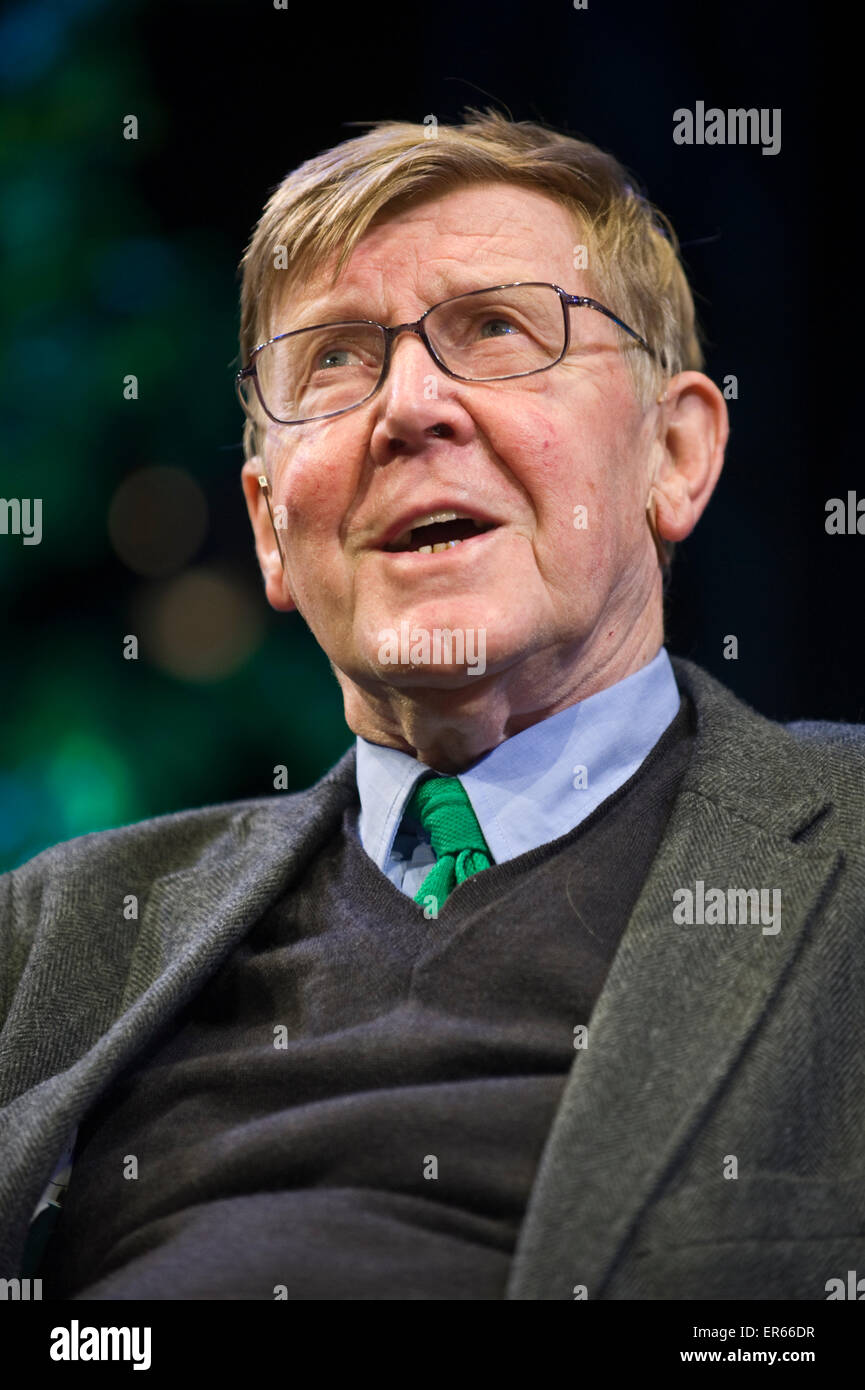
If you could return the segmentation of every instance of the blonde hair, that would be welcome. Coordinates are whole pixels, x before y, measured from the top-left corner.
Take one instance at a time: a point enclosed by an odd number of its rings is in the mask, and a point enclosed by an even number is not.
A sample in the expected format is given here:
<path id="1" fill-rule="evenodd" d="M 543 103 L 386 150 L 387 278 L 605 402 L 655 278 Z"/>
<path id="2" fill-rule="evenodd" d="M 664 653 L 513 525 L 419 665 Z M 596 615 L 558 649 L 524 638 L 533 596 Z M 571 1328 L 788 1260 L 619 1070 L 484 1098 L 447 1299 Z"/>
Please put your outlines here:
<path id="1" fill-rule="evenodd" d="M 374 218 L 469 184 L 494 181 L 520 185 L 546 194 L 573 213 L 577 235 L 587 251 L 587 277 L 594 295 L 649 342 L 659 361 L 622 333 L 623 356 L 639 402 L 645 410 L 670 376 L 687 369 L 702 370 L 703 361 L 692 295 L 680 259 L 677 238 L 669 220 L 634 187 L 623 165 L 593 144 L 526 121 L 515 122 L 494 110 L 466 109 L 462 125 L 433 127 L 405 122 L 370 122 L 371 129 L 310 159 L 288 174 L 270 196 L 242 259 L 240 362 L 245 366 L 254 348 L 272 335 L 272 316 L 289 283 L 318 268 L 337 252 L 334 280 Z M 243 447 L 248 458 L 258 452 L 256 420 L 247 419 Z"/>

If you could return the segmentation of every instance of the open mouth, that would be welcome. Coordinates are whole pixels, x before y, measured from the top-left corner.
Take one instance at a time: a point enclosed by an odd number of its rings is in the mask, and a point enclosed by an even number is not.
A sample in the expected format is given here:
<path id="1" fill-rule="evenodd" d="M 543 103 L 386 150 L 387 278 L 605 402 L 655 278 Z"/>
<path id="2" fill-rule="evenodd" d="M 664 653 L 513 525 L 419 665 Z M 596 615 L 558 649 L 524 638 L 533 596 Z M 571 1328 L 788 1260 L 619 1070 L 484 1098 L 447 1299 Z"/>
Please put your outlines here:
<path id="1" fill-rule="evenodd" d="M 439 553 L 453 548 L 460 544 L 495 528 L 496 524 L 476 521 L 471 518 L 452 515 L 425 522 L 403 533 L 383 549 L 391 553 L 410 552 L 424 554 Z"/>

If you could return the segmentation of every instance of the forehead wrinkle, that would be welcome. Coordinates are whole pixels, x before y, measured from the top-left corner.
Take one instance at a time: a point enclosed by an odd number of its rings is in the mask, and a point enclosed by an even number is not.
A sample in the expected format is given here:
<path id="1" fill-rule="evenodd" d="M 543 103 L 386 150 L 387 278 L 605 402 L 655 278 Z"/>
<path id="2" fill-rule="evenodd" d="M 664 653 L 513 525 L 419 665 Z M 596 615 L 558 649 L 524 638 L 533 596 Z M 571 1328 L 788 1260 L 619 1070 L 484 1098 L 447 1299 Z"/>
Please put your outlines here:
<path id="1" fill-rule="evenodd" d="M 294 294 L 289 289 L 284 305 L 299 323 L 321 322 L 342 317 L 381 318 L 381 322 L 406 319 L 455 294 L 515 280 L 545 279 L 551 271 L 526 267 L 526 260 L 551 254 L 549 244 L 565 226 L 541 229 L 513 212 L 491 209 L 495 222 L 494 229 L 473 230 L 452 225 L 459 220 L 460 207 L 451 205 L 450 195 L 412 217 L 412 210 L 372 225 L 354 249 L 335 283 L 327 277 L 334 265 L 335 254 L 314 271 L 310 278 L 319 292 L 311 301 L 300 295 L 290 309 Z M 386 293 L 395 289 L 394 276 L 406 276 L 420 307 L 402 312 L 397 301 L 389 301 Z M 568 211 L 554 204 L 549 215 L 562 214 L 569 224 L 567 255 L 577 230 Z M 424 243 L 435 240 L 451 243 L 439 254 L 424 260 Z M 475 267 L 482 258 L 488 260 L 492 268 L 467 274 L 466 267 Z M 522 263 L 513 269 L 496 268 L 495 261 Z M 458 271 L 452 277 L 446 270 L 451 265 Z M 395 258 L 402 264 L 394 270 Z"/>

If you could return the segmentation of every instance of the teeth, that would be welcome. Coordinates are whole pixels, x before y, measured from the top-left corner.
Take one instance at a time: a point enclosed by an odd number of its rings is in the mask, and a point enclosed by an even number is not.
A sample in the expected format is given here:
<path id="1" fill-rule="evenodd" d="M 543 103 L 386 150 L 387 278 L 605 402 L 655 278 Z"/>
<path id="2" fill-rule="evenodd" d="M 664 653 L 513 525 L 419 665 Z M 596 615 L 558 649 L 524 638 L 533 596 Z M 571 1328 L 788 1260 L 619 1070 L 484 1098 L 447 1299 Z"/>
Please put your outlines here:
<path id="1" fill-rule="evenodd" d="M 462 542 L 459 540 L 452 540 L 452 541 L 430 545 L 421 546 L 413 553 L 423 554 L 438 553 L 454 547 Z"/>

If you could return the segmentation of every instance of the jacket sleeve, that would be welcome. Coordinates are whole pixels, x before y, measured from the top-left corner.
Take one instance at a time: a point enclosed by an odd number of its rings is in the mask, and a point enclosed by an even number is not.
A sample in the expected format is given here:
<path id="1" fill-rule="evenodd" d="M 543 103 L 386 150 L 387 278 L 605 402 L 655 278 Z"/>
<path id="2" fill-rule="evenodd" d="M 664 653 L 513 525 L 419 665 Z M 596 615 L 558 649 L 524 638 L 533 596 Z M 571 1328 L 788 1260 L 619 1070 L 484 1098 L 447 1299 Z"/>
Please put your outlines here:
<path id="1" fill-rule="evenodd" d="M 0 876 L 0 1060 L 2 1056 L 3 1034 L 15 994 L 25 970 L 34 942 L 41 913 L 44 888 L 44 855 L 40 855 L 20 867 Z"/>

